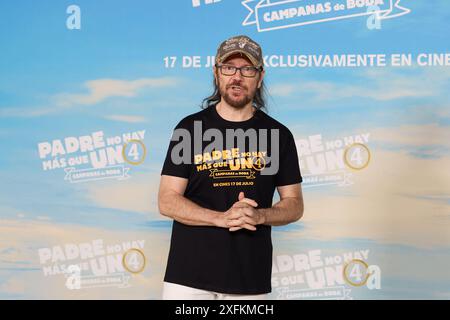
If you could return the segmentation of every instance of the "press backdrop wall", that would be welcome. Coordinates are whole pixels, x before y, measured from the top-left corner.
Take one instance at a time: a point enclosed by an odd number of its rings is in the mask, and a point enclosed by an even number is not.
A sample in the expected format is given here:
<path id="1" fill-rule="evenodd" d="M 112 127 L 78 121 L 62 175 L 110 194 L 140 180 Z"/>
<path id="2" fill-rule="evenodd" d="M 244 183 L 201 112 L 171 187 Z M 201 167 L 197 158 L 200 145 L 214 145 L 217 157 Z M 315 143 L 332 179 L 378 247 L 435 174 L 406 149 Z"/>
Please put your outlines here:
<path id="1" fill-rule="evenodd" d="M 107 298 L 159 299 L 170 241 L 171 221 L 158 214 L 157 195 L 161 168 L 173 127 L 186 115 L 199 111 L 201 100 L 212 93 L 211 57 L 222 40 L 244 33 L 260 43 L 265 56 L 269 114 L 289 127 L 295 138 L 299 154 L 305 206 L 304 216 L 298 223 L 273 228 L 274 262 L 272 299 L 392 299 L 403 298 L 450 299 L 450 225 L 450 104 L 450 38 L 449 25 L 450 3 L 446 1 L 371 1 L 329 0 L 267 1 L 203 0 L 151 1 L 22 0 L 0 4 L 0 142 L 0 299 Z M 70 265 L 80 266 L 79 276 Z M 122 262 L 125 252 L 131 261 Z"/>

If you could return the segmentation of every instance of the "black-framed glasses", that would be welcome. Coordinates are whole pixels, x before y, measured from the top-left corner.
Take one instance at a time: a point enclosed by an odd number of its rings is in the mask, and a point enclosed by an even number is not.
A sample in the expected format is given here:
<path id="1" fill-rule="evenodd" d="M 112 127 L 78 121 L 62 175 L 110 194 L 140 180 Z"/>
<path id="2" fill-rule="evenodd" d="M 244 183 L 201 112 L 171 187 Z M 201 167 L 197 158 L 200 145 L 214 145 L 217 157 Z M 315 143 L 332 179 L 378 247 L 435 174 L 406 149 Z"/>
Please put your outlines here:
<path id="1" fill-rule="evenodd" d="M 261 67 L 259 68 L 253 66 L 249 66 L 237 67 L 232 65 L 220 64 L 216 64 L 216 67 L 220 69 L 222 75 L 228 76 L 232 76 L 236 74 L 237 70 L 239 70 L 242 76 L 245 77 L 251 78 L 255 77 L 258 72 L 261 71 Z"/>

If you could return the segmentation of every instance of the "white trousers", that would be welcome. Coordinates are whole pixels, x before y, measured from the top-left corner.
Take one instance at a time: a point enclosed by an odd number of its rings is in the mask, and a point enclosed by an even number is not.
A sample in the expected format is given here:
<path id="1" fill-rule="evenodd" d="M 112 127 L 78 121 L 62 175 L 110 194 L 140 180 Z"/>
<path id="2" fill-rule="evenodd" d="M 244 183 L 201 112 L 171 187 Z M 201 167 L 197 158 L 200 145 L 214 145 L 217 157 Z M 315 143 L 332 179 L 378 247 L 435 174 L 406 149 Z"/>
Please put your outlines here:
<path id="1" fill-rule="evenodd" d="M 268 294 L 247 295 L 245 294 L 226 294 L 194 288 L 182 285 L 167 282 L 163 282 L 163 290 L 162 299 L 165 300 L 262 300 L 267 299 Z"/>

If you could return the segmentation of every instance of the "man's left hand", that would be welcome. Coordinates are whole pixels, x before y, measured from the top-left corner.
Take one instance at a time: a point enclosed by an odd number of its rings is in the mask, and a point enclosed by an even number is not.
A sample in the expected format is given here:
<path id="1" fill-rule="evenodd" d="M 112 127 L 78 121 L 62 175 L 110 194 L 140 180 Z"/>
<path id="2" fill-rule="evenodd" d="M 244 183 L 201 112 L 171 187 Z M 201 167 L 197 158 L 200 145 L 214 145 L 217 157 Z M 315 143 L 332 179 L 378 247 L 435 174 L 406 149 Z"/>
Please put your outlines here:
<path id="1" fill-rule="evenodd" d="M 241 213 L 241 217 L 228 221 L 229 231 L 233 232 L 243 228 L 240 226 L 246 223 L 255 226 L 260 224 L 264 224 L 266 219 L 264 214 L 260 211 L 247 203 L 249 200 L 253 201 L 253 200 L 245 198 L 244 192 L 240 192 L 239 197 L 239 201 L 234 204 L 233 207 L 239 208 L 239 212 Z"/>

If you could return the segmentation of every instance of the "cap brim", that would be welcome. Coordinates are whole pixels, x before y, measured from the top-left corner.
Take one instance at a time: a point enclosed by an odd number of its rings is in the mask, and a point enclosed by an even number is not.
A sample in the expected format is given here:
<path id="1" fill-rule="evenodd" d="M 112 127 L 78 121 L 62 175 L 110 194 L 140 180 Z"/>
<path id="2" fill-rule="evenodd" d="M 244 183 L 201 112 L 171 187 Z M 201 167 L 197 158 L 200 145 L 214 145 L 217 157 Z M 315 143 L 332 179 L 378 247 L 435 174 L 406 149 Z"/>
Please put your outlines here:
<path id="1" fill-rule="evenodd" d="M 236 49 L 236 50 L 231 51 L 222 56 L 219 62 L 222 62 L 233 55 L 238 54 L 242 54 L 246 56 L 254 66 L 259 67 L 261 66 L 256 59 L 245 51 L 243 50 Z"/>

